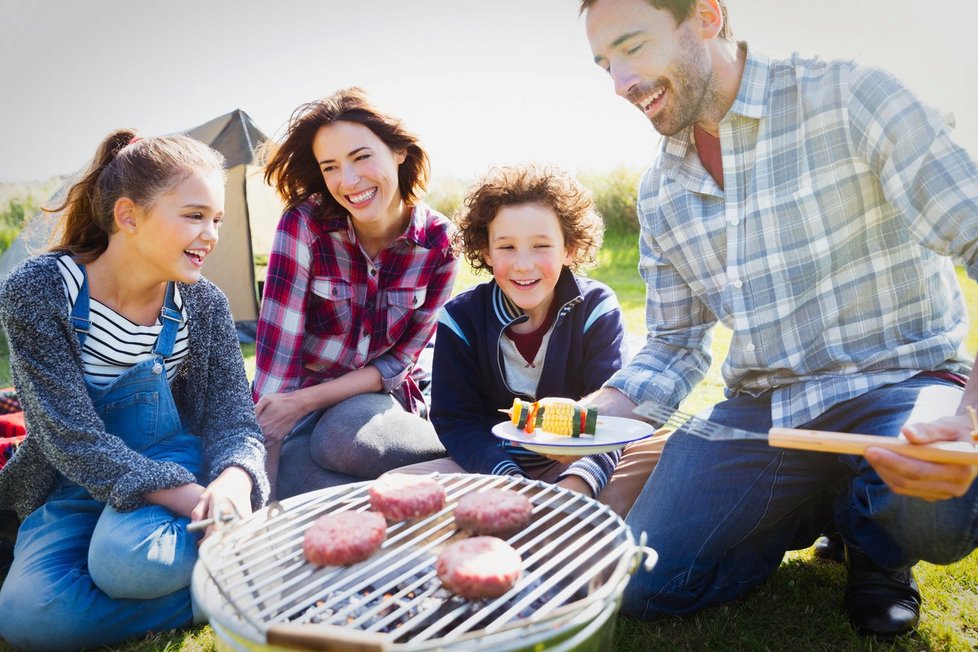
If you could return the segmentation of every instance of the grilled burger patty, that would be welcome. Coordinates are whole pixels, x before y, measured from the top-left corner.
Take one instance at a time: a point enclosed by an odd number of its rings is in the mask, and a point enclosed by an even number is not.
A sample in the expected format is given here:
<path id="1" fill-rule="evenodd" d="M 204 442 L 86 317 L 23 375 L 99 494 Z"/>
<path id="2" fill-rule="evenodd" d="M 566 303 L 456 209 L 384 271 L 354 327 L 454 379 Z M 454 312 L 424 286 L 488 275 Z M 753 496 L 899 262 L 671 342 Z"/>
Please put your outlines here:
<path id="1" fill-rule="evenodd" d="M 522 569 L 522 562 L 518 553 L 508 544 L 499 538 L 487 536 L 481 536 L 461 540 L 446 546 L 439 555 L 436 562 L 437 575 L 446 589 L 467 599 L 477 599 L 498 597 L 510 589 L 520 576 Z"/>
<path id="2" fill-rule="evenodd" d="M 520 531 L 529 522 L 532 510 L 532 503 L 523 495 L 513 491 L 504 489 L 490 489 L 479 493 L 468 493 L 460 498 L 454 512 L 457 527 L 479 535 L 508 536 Z"/>
<path id="3" fill-rule="evenodd" d="M 376 512 L 362 512 L 347 511 L 327 514 L 319 518 L 307 529 L 303 539 L 303 553 L 308 562 L 316 566 L 335 565 L 346 565 L 365 560 L 373 554 L 383 543 L 386 533 L 386 521 L 383 515 Z"/>
<path id="4" fill-rule="evenodd" d="M 389 473 L 375 480 L 368 491 L 371 507 L 382 514 L 390 521 L 399 521 L 427 516 L 440 510 L 445 506 L 446 496 L 444 488 L 440 483 L 425 476 L 397 473 Z"/>

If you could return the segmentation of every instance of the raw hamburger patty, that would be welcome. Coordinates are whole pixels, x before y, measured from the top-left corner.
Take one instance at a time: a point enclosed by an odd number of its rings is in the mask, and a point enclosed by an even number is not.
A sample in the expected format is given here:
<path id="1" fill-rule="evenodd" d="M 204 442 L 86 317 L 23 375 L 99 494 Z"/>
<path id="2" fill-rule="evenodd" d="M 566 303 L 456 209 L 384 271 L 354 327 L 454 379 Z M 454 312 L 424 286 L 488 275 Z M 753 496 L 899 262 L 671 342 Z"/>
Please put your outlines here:
<path id="1" fill-rule="evenodd" d="M 444 488 L 436 481 L 424 476 L 406 474 L 393 473 L 382 476 L 374 481 L 369 490 L 370 503 L 373 509 L 380 512 L 390 521 L 397 521 L 423 517 L 439 511 L 444 507 L 446 496 Z"/>
<path id="2" fill-rule="evenodd" d="M 495 598 L 501 595 L 512 587 L 521 574 L 522 562 L 517 552 L 507 543 L 496 537 L 481 536 L 461 540 L 446 546 L 438 556 L 436 564 L 437 575 L 446 589 L 467 599 Z"/>
<path id="3" fill-rule="evenodd" d="M 532 510 L 532 503 L 523 495 L 510 490 L 500 489 L 490 489 L 480 493 L 469 493 L 460 498 L 454 512 L 456 524 L 459 528 L 481 535 L 507 536 L 521 530 L 529 521 Z"/>
<path id="4" fill-rule="evenodd" d="M 303 541 L 303 552 L 307 561 L 317 566 L 334 565 L 347 565 L 367 559 L 378 549 L 385 539 L 386 531 L 386 522 L 382 514 L 374 512 L 345 512 L 327 514 L 317 519 L 306 531 Z"/>

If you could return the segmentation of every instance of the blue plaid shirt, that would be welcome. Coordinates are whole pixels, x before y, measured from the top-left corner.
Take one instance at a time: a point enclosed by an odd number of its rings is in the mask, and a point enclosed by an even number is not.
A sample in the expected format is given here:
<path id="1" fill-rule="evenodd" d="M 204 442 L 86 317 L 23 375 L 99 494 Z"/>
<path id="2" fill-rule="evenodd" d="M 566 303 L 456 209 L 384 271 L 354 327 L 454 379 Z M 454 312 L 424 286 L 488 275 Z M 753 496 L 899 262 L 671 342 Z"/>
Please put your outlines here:
<path id="1" fill-rule="evenodd" d="M 722 370 L 728 394 L 772 392 L 772 419 L 775 426 L 800 426 L 832 406 L 887 383 L 900 382 L 926 369 L 968 374 L 971 360 L 962 345 L 967 329 L 967 316 L 950 255 L 966 263 L 970 277 L 978 278 L 978 175 L 974 161 L 948 137 L 951 120 L 920 102 L 889 74 L 850 63 L 803 59 L 775 60 L 749 50 L 737 99 L 719 126 L 725 190 L 721 190 L 701 164 L 689 129 L 663 141 L 657 160 L 643 178 L 639 194 L 641 272 L 647 284 L 648 341 L 635 359 L 607 382 L 637 402 L 650 399 L 677 405 L 710 368 L 710 332 L 718 320 L 734 332 Z"/>

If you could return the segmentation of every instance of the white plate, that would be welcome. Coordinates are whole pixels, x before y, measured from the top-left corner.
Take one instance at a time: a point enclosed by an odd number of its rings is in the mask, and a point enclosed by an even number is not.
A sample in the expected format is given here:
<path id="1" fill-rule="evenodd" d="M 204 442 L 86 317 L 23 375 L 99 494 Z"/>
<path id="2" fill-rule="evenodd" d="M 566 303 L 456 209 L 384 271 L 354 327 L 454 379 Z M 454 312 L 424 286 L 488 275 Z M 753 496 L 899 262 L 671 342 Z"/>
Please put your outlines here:
<path id="1" fill-rule="evenodd" d="M 531 451 L 546 455 L 590 455 L 608 452 L 622 448 L 628 443 L 646 438 L 653 434 L 653 427 L 645 422 L 628 418 L 605 416 L 598 416 L 595 435 L 582 435 L 576 438 L 551 434 L 544 431 L 536 430 L 532 433 L 527 433 L 513 425 L 511 421 L 506 421 L 493 426 L 492 433 L 497 437 L 518 444 Z"/>

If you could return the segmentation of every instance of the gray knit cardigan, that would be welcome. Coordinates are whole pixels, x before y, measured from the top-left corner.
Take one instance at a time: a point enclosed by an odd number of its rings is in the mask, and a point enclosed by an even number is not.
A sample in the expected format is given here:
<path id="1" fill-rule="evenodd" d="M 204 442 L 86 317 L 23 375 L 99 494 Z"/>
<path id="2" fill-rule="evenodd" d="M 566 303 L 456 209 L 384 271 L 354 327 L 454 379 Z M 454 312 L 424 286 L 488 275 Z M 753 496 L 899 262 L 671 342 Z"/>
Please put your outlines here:
<path id="1" fill-rule="evenodd" d="M 84 387 L 80 346 L 69 320 L 69 309 L 55 254 L 44 254 L 21 263 L 0 286 L 0 321 L 8 341 L 13 382 L 25 412 L 28 437 L 0 472 L 0 507 L 15 510 L 21 518 L 43 504 L 54 487 L 58 472 L 87 489 L 93 497 L 121 511 L 131 511 L 147 504 L 142 495 L 196 481 L 193 475 L 177 463 L 149 460 L 106 431 Z M 253 478 L 252 506 L 257 509 L 266 501 L 270 489 L 264 468 L 265 452 L 227 299 L 215 285 L 203 279 L 194 285 L 178 284 L 189 318 L 189 351 L 170 386 L 183 423 L 202 439 L 207 484 L 232 464 L 245 469 Z"/>

